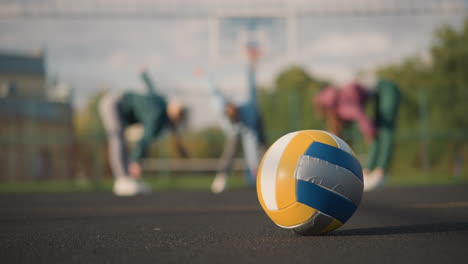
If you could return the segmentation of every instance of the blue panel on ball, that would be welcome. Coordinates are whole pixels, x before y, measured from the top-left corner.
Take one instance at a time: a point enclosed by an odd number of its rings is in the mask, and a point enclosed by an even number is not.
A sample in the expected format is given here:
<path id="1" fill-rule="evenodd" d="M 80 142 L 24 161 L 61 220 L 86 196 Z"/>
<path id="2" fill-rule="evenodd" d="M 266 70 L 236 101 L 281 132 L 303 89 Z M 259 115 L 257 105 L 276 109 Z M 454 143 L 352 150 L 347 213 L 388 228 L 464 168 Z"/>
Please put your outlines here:
<path id="1" fill-rule="evenodd" d="M 340 149 L 330 145 L 315 141 L 309 147 L 304 154 L 306 155 L 320 159 L 334 164 L 344 168 L 350 171 L 355 175 L 362 181 L 363 180 L 362 171 L 359 161 L 350 154 Z"/>
<path id="2" fill-rule="evenodd" d="M 355 211 L 357 207 L 349 200 L 336 193 L 312 183 L 300 180 L 297 180 L 296 186 L 297 186 L 296 192 L 298 202 L 302 203 L 322 212 L 323 213 L 335 218 L 341 222 L 341 223 L 345 223 L 352 215 Z"/>

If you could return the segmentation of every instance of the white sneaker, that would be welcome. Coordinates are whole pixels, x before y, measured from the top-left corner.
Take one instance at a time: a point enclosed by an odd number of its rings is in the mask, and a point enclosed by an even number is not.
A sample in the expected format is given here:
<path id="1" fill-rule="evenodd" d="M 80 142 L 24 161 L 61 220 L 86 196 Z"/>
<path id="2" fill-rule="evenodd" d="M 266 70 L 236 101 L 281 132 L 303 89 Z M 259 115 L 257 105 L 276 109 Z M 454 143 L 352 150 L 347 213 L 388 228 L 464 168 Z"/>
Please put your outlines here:
<path id="1" fill-rule="evenodd" d="M 384 173 L 380 171 L 375 170 L 371 172 L 364 174 L 364 192 L 372 191 L 373 190 L 383 185 L 385 181 L 385 177 Z"/>
<path id="2" fill-rule="evenodd" d="M 113 187 L 113 191 L 115 195 L 120 196 L 133 196 L 141 194 L 146 194 L 151 192 L 151 188 L 142 182 L 133 179 L 128 177 L 121 177 L 116 180 Z"/>
<path id="3" fill-rule="evenodd" d="M 218 173 L 213 181 L 211 185 L 211 191 L 214 193 L 220 193 L 224 191 L 226 187 L 227 181 L 227 174 L 225 173 Z"/>

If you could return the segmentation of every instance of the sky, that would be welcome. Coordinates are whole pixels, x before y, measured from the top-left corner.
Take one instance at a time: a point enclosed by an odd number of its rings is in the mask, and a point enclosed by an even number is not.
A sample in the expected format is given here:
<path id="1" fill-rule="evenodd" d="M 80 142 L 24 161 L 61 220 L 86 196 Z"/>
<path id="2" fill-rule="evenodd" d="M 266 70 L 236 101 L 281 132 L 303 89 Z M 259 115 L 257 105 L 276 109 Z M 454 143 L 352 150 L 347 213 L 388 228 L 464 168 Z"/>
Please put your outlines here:
<path id="1" fill-rule="evenodd" d="M 213 76 L 222 91 L 236 101 L 242 101 L 247 93 L 245 61 L 221 56 L 213 56 L 214 41 L 218 41 L 219 45 L 238 45 L 241 41 L 232 43 L 216 37 L 216 19 L 227 13 L 246 13 L 261 10 L 283 15 L 285 10 L 299 10 L 294 26 L 282 28 L 273 34 L 260 30 L 259 38 L 265 47 L 285 40 L 296 45 L 269 53 L 259 64 L 257 75 L 259 85 L 270 87 L 276 75 L 288 65 L 301 65 L 312 75 L 340 84 L 352 80 L 359 71 L 371 71 L 379 66 L 398 62 L 408 56 L 426 56 L 432 41 L 434 31 L 442 25 L 451 25 L 459 29 L 467 12 L 420 15 L 382 15 L 360 16 L 339 13 L 340 0 L 327 1 L 336 4 L 328 8 L 323 1 L 226 1 L 204 0 L 184 2 L 180 1 L 139 1 L 117 0 L 83 1 L 78 4 L 74 1 L 62 0 L 14 1 L 4 0 L 0 4 L 0 50 L 8 52 L 46 50 L 48 74 L 73 87 L 75 108 L 81 109 L 89 97 L 102 89 L 113 91 L 143 91 L 143 85 L 138 76 L 138 71 L 143 67 L 147 68 L 162 93 L 189 105 L 192 110 L 191 123 L 196 128 L 217 123 L 216 116 L 206 115 L 212 110 L 206 99 L 209 95 L 197 81 L 193 73 L 196 68 L 202 67 Z M 346 4 L 353 3 L 364 11 L 384 4 L 390 1 L 370 0 L 348 0 Z M 326 15 L 315 15 L 327 9 L 339 11 Z M 257 8 L 271 6 L 273 2 L 274 9 L 261 9 Z M 13 15 L 20 11 L 31 16 Z M 162 10 L 166 11 L 163 15 L 153 16 Z M 468 6 L 464 0 L 456 1 Z M 88 14 L 79 17 L 75 14 Z"/>

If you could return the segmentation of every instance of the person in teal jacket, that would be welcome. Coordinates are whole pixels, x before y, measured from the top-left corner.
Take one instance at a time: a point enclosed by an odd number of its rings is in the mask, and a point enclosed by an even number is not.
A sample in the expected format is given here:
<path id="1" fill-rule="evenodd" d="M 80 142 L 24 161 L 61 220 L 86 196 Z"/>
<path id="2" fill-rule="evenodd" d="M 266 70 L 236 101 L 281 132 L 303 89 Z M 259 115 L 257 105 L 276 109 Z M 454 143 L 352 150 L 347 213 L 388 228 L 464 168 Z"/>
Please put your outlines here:
<path id="1" fill-rule="evenodd" d="M 165 98 L 156 92 L 154 85 L 147 72 L 144 69 L 141 73 L 141 77 L 148 91 L 144 94 L 132 92 L 116 93 L 108 93 L 101 100 L 99 106 L 99 111 L 108 140 L 109 158 L 111 168 L 115 181 L 113 190 L 116 195 L 126 196 L 149 192 L 151 190 L 140 180 L 142 171 L 141 164 L 142 159 L 145 155 L 148 148 L 152 141 L 160 136 L 165 128 L 169 128 L 176 147 L 181 156 L 185 157 L 187 154 L 183 145 L 177 129 L 182 122 L 186 120 L 186 110 L 181 104 L 171 101 L 168 102 Z M 136 143 L 128 158 L 124 135 L 124 131 L 126 127 L 135 124 L 141 124 L 143 128 L 143 134 L 140 140 Z"/>
<path id="2" fill-rule="evenodd" d="M 223 152 L 216 175 L 212 183 L 211 187 L 212 193 L 219 193 L 224 191 L 226 187 L 228 178 L 240 140 L 243 149 L 245 164 L 245 175 L 246 181 L 249 186 L 255 186 L 257 172 L 262 154 L 265 150 L 266 145 L 261 114 L 257 100 L 257 89 L 255 73 L 258 56 L 255 44 L 247 47 L 248 63 L 247 67 L 248 97 L 244 102 L 236 104 L 223 95 L 211 78 L 211 76 L 207 76 L 200 82 L 211 95 L 215 112 L 221 116 L 220 123 L 226 136 L 226 141 Z M 203 77 L 200 72 L 198 78 Z"/>

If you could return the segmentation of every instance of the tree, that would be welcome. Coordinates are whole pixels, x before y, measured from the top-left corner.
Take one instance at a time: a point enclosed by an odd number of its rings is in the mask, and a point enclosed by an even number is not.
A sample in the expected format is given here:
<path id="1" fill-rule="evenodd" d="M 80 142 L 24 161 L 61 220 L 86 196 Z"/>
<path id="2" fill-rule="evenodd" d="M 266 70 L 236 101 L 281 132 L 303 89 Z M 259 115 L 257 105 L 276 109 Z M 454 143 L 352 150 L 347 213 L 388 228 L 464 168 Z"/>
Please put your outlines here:
<path id="1" fill-rule="evenodd" d="M 460 32 L 448 26 L 440 28 L 435 34 L 434 43 L 427 58 L 415 57 L 407 58 L 401 64 L 389 65 L 380 68 L 377 72 L 379 76 L 395 81 L 402 89 L 403 98 L 400 109 L 399 122 L 400 131 L 408 135 L 412 134 L 427 133 L 428 137 L 434 139 L 442 139 L 443 141 L 431 142 L 431 149 L 421 149 L 420 155 L 430 155 L 430 162 L 434 165 L 444 160 L 454 160 L 456 155 L 460 157 L 467 140 L 468 122 L 466 115 L 468 110 L 468 61 L 468 18 Z M 421 123 L 427 115 L 427 127 L 422 130 Z M 410 150 L 411 146 L 406 144 L 405 149 Z M 401 155 L 408 155 L 408 151 L 404 151 Z M 445 166 L 453 166 L 451 162 Z"/>
<path id="2" fill-rule="evenodd" d="M 75 124 L 76 134 L 79 138 L 88 137 L 103 140 L 104 134 L 104 130 L 101 121 L 99 117 L 98 109 L 98 105 L 100 100 L 105 93 L 105 91 L 101 90 L 92 95 L 84 108 L 80 111 L 78 111 L 75 117 Z"/>
<path id="3" fill-rule="evenodd" d="M 458 129 L 464 129 L 468 128 L 468 120 L 465 116 L 468 111 L 467 99 L 468 100 L 468 20 L 467 19 L 462 30 L 458 32 L 451 27 L 445 26 L 437 31 L 435 37 L 435 42 L 431 49 L 429 58 L 425 60 L 417 57 L 408 58 L 402 64 L 385 66 L 378 70 L 379 75 L 397 82 L 403 91 L 404 95 L 404 103 L 402 106 L 402 124 L 409 127 L 418 117 L 417 111 L 418 97 L 425 93 L 428 97 L 430 108 L 430 124 L 434 128 L 454 131 Z"/>
<path id="4" fill-rule="evenodd" d="M 432 94 L 437 95 L 433 103 L 436 108 L 435 115 L 439 124 L 443 127 L 450 128 L 468 128 L 468 118 L 465 117 L 468 112 L 468 104 L 465 103 L 468 101 L 468 19 L 467 19 L 462 30 L 458 32 L 452 28 L 447 26 L 440 29 L 436 35 L 436 42 L 431 49 L 432 61 L 432 70 L 434 81 L 434 85 Z"/>
<path id="5" fill-rule="evenodd" d="M 98 105 L 100 100 L 106 91 L 102 90 L 95 93 L 89 100 L 84 108 L 76 113 L 74 120 L 75 133 L 77 137 L 77 141 L 75 145 L 76 157 L 76 163 L 81 174 L 88 178 L 99 179 L 103 177 L 103 176 L 110 177 L 110 171 L 107 159 L 105 144 L 105 135 L 98 111 Z"/>
<path id="6" fill-rule="evenodd" d="M 323 124 L 312 114 L 312 104 L 311 100 L 312 96 L 318 92 L 325 82 L 314 78 L 305 72 L 305 70 L 298 66 L 294 66 L 285 70 L 279 74 L 271 91 L 260 90 L 260 105 L 263 117 L 264 125 L 268 141 L 271 142 L 275 140 L 279 137 L 289 132 L 304 129 L 312 129 L 323 128 Z"/>
<path id="7" fill-rule="evenodd" d="M 420 100 L 420 96 L 425 93 L 430 93 L 433 84 L 430 65 L 418 57 L 411 57 L 404 60 L 401 64 L 385 66 L 377 70 L 377 75 L 382 78 L 395 81 L 402 91 L 402 95 L 399 113 L 398 127 L 401 129 L 407 129 L 414 130 L 419 124 L 421 115 L 419 106 Z"/>

